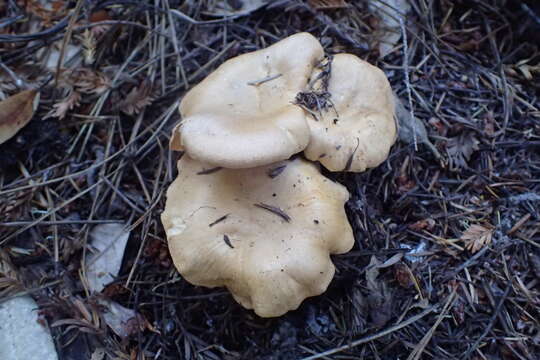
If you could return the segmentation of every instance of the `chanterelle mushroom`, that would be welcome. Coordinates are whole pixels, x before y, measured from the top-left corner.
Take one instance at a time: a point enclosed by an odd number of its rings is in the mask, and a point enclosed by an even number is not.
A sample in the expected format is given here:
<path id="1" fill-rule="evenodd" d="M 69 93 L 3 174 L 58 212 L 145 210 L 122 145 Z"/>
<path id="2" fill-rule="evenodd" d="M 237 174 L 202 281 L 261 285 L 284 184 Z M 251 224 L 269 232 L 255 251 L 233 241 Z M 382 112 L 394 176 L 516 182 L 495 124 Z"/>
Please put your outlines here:
<path id="1" fill-rule="evenodd" d="M 292 103 L 297 93 L 305 87 L 314 67 L 323 58 L 323 50 L 319 42 L 309 33 L 298 33 L 282 40 L 267 48 L 238 56 L 225 62 L 185 95 L 179 108 L 183 121 L 174 131 L 171 146 L 172 150 L 183 150 L 193 159 L 228 168 L 246 168 L 265 165 L 289 158 L 293 154 L 300 152 L 307 146 L 310 134 L 303 110 Z"/>
<path id="2" fill-rule="evenodd" d="M 329 96 L 323 109 L 319 106 L 307 111 L 307 116 L 311 131 L 311 140 L 304 153 L 307 158 L 314 161 L 318 161 L 331 171 L 347 171 L 360 172 L 377 166 L 387 158 L 390 149 L 396 138 L 396 126 L 394 118 L 394 108 L 393 97 L 390 85 L 384 73 L 376 67 L 351 54 L 339 54 L 334 56 L 328 67 L 326 76 L 327 88 L 324 90 L 325 76 L 318 83 L 318 91 Z"/>
<path id="3" fill-rule="evenodd" d="M 344 204 L 350 196 L 345 188 L 321 175 L 316 165 L 302 159 L 289 160 L 266 166 L 249 169 L 234 170 L 207 166 L 184 155 L 178 164 L 180 174 L 168 189 L 166 206 L 161 218 L 168 238 L 170 252 L 176 267 L 186 280 L 194 284 L 211 287 L 226 286 L 238 302 L 246 308 L 254 309 L 257 314 L 264 317 L 278 316 L 297 308 L 304 298 L 324 293 L 335 271 L 329 255 L 347 252 L 353 245 L 353 235 L 344 210 Z"/>

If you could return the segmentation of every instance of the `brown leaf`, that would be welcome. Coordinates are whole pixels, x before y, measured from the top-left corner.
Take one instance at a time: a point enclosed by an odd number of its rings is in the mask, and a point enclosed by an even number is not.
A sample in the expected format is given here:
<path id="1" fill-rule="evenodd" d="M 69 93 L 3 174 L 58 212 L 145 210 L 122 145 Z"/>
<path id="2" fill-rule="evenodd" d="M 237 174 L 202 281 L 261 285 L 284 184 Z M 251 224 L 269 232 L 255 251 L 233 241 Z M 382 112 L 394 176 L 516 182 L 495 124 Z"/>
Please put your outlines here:
<path id="1" fill-rule="evenodd" d="M 435 225 L 436 224 L 434 219 L 430 218 L 425 218 L 427 219 L 418 220 L 418 221 L 414 223 L 409 225 L 409 229 L 416 231 L 424 230 L 425 229 L 429 231 L 432 230 Z"/>
<path id="2" fill-rule="evenodd" d="M 455 137 L 449 139 L 447 146 L 447 150 L 449 165 L 450 170 L 454 171 L 467 166 L 467 163 L 474 151 L 478 150 L 479 142 L 473 133 L 468 132 Z"/>
<path id="3" fill-rule="evenodd" d="M 153 89 L 152 84 L 148 81 L 144 80 L 138 87 L 134 87 L 127 95 L 123 101 L 118 104 L 118 108 L 123 112 L 129 115 L 139 114 L 144 108 L 152 103 L 154 99 L 152 95 Z"/>
<path id="4" fill-rule="evenodd" d="M 400 259 L 398 256 L 394 256 L 384 263 L 382 263 L 373 255 L 367 269 L 365 275 L 367 283 L 366 285 L 369 292 L 367 297 L 367 301 L 370 311 L 370 316 L 374 326 L 379 328 L 384 326 L 389 321 L 392 316 L 393 295 L 391 290 L 383 279 L 378 279 L 379 273 L 379 269 L 393 265 Z"/>
<path id="5" fill-rule="evenodd" d="M 92 23 L 110 20 L 112 19 L 107 10 L 99 10 L 92 13 L 89 18 L 89 21 Z"/>
<path id="6" fill-rule="evenodd" d="M 441 158 L 439 152 L 429 139 L 427 131 L 422 120 L 412 114 L 411 110 L 406 108 L 399 96 L 394 93 L 394 99 L 397 123 L 398 127 L 398 136 L 400 140 L 408 144 L 424 143 L 437 158 Z"/>
<path id="7" fill-rule="evenodd" d="M 404 263 L 396 263 L 393 269 L 394 271 L 394 275 L 396 279 L 401 286 L 405 288 L 409 288 L 414 285 L 414 283 L 412 277 L 412 273 L 408 266 Z"/>
<path id="8" fill-rule="evenodd" d="M 54 110 L 47 116 L 57 117 L 61 119 L 65 117 L 68 111 L 72 109 L 79 104 L 81 97 L 78 92 L 73 90 L 67 97 L 63 99 L 59 102 L 53 105 Z"/>
<path id="9" fill-rule="evenodd" d="M 57 1 L 50 1 L 28 0 L 25 1 L 26 5 L 26 12 L 34 15 L 41 19 L 43 23 L 42 25 L 46 27 L 52 26 L 55 20 L 60 19 L 66 15 L 68 9 L 66 1 L 55 0 Z"/>
<path id="10" fill-rule="evenodd" d="M 86 68 L 77 68 L 69 73 L 67 76 L 66 82 L 69 86 L 73 87 L 77 90 L 82 93 L 97 94 L 101 94 L 109 88 L 110 84 L 110 80 L 102 73 Z"/>
<path id="11" fill-rule="evenodd" d="M 0 102 L 0 145 L 12 137 L 31 120 L 39 102 L 39 92 L 36 90 L 26 90 L 10 97 Z"/>
<path id="12" fill-rule="evenodd" d="M 487 225 L 487 227 L 482 226 L 477 224 L 473 224 L 463 233 L 460 239 L 464 242 L 467 249 L 473 253 L 475 253 L 481 249 L 482 247 L 491 243 L 493 231 L 493 227 L 491 225 Z"/>
<path id="13" fill-rule="evenodd" d="M 107 325 L 121 338 L 127 338 L 130 336 L 142 331 L 146 328 L 150 327 L 150 325 L 144 316 L 131 309 L 122 306 L 115 302 L 107 300 L 99 300 L 99 303 L 107 309 L 103 312 L 103 317 Z"/>

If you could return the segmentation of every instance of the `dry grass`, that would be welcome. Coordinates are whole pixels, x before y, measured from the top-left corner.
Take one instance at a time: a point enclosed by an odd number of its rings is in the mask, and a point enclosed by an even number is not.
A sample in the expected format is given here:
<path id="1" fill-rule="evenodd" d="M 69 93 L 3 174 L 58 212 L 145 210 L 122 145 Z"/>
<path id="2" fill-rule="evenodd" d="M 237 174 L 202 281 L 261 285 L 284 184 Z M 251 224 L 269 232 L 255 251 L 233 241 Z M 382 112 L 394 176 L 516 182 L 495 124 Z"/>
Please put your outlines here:
<path id="1" fill-rule="evenodd" d="M 100 349 L 111 359 L 297 359 L 301 358 L 370 359 L 535 359 L 540 352 L 540 126 L 538 26 L 534 2 L 495 1 L 411 1 L 413 10 L 407 25 L 407 57 L 402 44 L 381 61 L 377 55 L 377 22 L 363 1 L 350 1 L 347 9 L 315 10 L 301 0 L 275 1 L 269 6 L 240 16 L 216 17 L 208 14 L 214 1 L 65 1 L 66 7 L 50 14 L 36 6 L 34 1 L 10 1 L 0 7 L 0 92 L 9 95 L 26 86 L 42 86 L 41 104 L 33 121 L 13 139 L 0 146 L 0 253 L 13 269 L 0 277 L 0 300 L 28 292 L 39 302 L 44 318 L 50 322 L 61 359 L 88 359 Z M 237 305 L 225 290 L 193 287 L 180 278 L 168 258 L 164 234 L 159 219 L 165 189 L 175 176 L 175 156 L 168 151 L 169 130 L 179 119 L 176 109 L 183 93 L 229 57 L 261 48 L 298 31 L 308 31 L 320 38 L 328 53 L 350 52 L 384 68 L 397 94 L 426 128 L 440 159 L 425 144 L 408 141 L 405 135 L 394 147 L 388 162 L 364 174 L 336 176 L 352 192 L 347 211 L 358 241 L 351 253 L 333 258 L 339 271 L 326 294 L 306 301 L 298 310 L 276 319 L 261 319 Z M 128 223 L 132 232 L 121 275 L 104 295 L 141 313 L 150 325 L 127 339 L 120 339 L 104 324 L 96 296 L 88 294 L 81 279 L 89 231 L 93 225 L 120 220 Z M 42 57 L 56 46 L 58 56 L 68 59 L 70 44 L 80 53 L 60 71 L 55 67 L 44 70 Z M 473 237 L 479 227 L 489 232 L 489 240 Z"/>

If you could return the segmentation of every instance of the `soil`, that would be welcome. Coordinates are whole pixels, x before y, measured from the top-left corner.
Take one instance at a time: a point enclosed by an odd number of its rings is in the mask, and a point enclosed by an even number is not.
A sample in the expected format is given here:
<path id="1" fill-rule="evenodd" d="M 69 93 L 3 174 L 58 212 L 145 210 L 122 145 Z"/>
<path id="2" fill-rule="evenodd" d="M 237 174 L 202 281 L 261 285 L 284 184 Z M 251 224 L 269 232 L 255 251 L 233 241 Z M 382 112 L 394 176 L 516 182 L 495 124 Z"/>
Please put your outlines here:
<path id="1" fill-rule="evenodd" d="M 391 53 L 380 59 L 381 21 L 368 7 L 369 1 L 278 0 L 261 7 L 244 10 L 242 1 L 227 2 L 231 15 L 216 15 L 216 7 L 226 2 L 213 0 L 197 1 L 56 1 L 53 10 L 36 1 L 7 1 L 0 5 L 0 96 L 4 98 L 26 88 L 41 87 L 41 102 L 30 123 L 0 149 L 0 301 L 28 293 L 38 302 L 43 322 L 51 328 L 60 359 L 432 359 L 539 359 L 540 350 L 540 81 L 540 10 L 536 1 L 477 0 L 412 1 L 406 24 L 407 46 L 400 39 Z M 332 257 L 338 271 L 325 294 L 307 300 L 298 309 L 278 318 L 263 319 L 238 305 L 225 289 L 191 286 L 177 273 L 168 254 L 165 235 L 159 219 L 164 203 L 164 191 L 176 175 L 175 160 L 179 155 L 168 150 L 170 131 L 180 119 L 176 108 L 183 94 L 228 58 L 267 46 L 301 30 L 317 36 L 328 54 L 353 53 L 384 70 L 409 116 L 399 117 L 400 135 L 388 159 L 380 166 L 360 174 L 325 174 L 347 186 L 351 196 L 346 208 L 357 242 L 350 253 Z M 129 224 L 131 232 L 119 277 L 99 295 L 89 294 L 81 267 L 88 250 L 89 231 L 97 224 L 119 220 Z M 128 336 L 118 336 L 105 321 L 104 297 L 140 314 L 125 326 Z M 69 44 L 82 52 L 59 71 L 42 59 L 48 51 L 59 55 Z"/>

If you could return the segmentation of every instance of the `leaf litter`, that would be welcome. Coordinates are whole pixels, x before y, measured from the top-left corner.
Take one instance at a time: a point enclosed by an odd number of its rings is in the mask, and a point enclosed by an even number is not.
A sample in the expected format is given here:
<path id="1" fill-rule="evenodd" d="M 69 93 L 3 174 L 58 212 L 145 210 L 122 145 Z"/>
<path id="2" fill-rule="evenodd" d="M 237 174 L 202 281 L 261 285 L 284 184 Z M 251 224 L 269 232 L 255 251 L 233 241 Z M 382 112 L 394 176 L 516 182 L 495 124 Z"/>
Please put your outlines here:
<path id="1" fill-rule="evenodd" d="M 287 359 L 345 357 L 384 358 L 475 358 L 533 358 L 540 350 L 540 333 L 535 315 L 539 312 L 537 283 L 539 264 L 538 214 L 539 114 L 537 95 L 537 5 L 528 0 L 522 4 L 491 1 L 425 3 L 413 0 L 405 17 L 397 18 L 394 34 L 398 41 L 387 41 L 389 52 L 381 59 L 381 31 L 388 27 L 370 6 L 373 1 L 343 1 L 348 7 L 316 9 L 307 2 L 284 0 L 271 1 L 255 9 L 235 0 L 162 1 L 149 5 L 144 2 L 57 2 L 58 12 L 42 10 L 36 1 L 0 8 L 0 97 L 4 99 L 27 89 L 40 88 L 41 99 L 31 121 L 0 147 L 0 247 L 16 270 L 0 277 L 0 302 L 19 294 L 30 294 L 48 323 L 65 359 L 89 358 L 100 348 L 106 352 L 103 358 L 221 359 L 273 357 Z M 175 176 L 176 155 L 168 152 L 170 128 L 180 119 L 176 108 L 183 94 L 228 58 L 261 48 L 300 30 L 315 34 L 329 54 L 350 52 L 383 69 L 399 97 L 408 96 L 404 114 L 400 120 L 400 137 L 386 162 L 363 174 L 325 175 L 347 186 L 351 197 L 346 209 L 357 241 L 351 253 L 332 257 L 337 271 L 327 292 L 308 300 L 297 310 L 277 319 L 260 319 L 238 306 L 225 290 L 190 286 L 174 269 L 159 220 L 166 188 Z M 124 251 L 121 270 L 99 294 L 85 288 L 82 264 L 88 264 L 91 243 L 90 232 L 97 225 L 117 222 L 130 224 L 129 246 Z M 104 319 L 110 308 L 99 304 L 99 298 L 123 306 L 122 319 L 144 317 L 152 327 L 113 330 Z M 381 264 L 401 253 L 404 257 L 387 268 L 368 268 L 373 255 Z M 492 231 L 479 231 L 466 242 L 460 238 L 474 223 Z M 55 75 L 63 46 L 64 56 L 57 83 L 45 81 Z M 308 98 L 317 116 L 322 97 Z M 271 341 L 287 327 L 287 341 Z M 342 4 L 337 1 L 317 1 L 321 4 Z M 59 107 L 58 115 L 45 117 Z"/>
<path id="2" fill-rule="evenodd" d="M 33 90 L 26 90 L 0 101 L 0 145 L 11 138 L 27 124 L 32 118 L 39 102 L 39 91 L 31 89 Z"/>
<path id="3" fill-rule="evenodd" d="M 473 224 L 465 230 L 460 239 L 465 243 L 465 247 L 474 254 L 484 247 L 491 243 L 494 229 L 491 225 L 487 225 L 483 226 L 478 224 Z"/>

